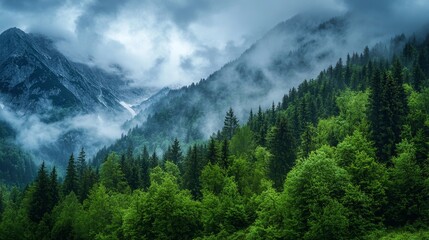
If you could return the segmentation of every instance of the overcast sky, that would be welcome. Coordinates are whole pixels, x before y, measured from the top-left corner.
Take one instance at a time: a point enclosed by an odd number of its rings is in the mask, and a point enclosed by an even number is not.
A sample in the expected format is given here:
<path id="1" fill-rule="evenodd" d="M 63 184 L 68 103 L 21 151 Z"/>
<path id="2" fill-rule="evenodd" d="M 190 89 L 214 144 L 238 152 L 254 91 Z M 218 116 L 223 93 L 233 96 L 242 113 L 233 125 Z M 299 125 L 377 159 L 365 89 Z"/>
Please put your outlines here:
<path id="1" fill-rule="evenodd" d="M 390 21 L 390 27 L 395 27 L 408 22 L 426 20 L 429 10 L 429 4 L 424 0 L 264 0 L 104 0 L 0 0 L 0 32 L 15 26 L 27 32 L 35 32 L 44 34 L 54 39 L 59 49 L 73 60 L 93 64 L 107 69 L 112 66 L 120 66 L 133 79 L 139 84 L 157 86 L 182 86 L 206 77 L 212 72 L 237 57 L 254 42 L 275 25 L 301 12 L 314 10 L 334 12 L 340 14 L 350 11 L 357 12 L 381 21 Z"/>

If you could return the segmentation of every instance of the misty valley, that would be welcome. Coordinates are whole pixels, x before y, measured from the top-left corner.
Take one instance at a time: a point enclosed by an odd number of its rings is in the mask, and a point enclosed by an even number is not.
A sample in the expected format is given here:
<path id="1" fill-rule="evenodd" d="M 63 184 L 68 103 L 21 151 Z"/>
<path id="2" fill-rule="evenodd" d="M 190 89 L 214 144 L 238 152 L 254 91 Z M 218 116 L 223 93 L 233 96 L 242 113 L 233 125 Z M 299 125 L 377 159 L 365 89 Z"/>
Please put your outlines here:
<path id="1" fill-rule="evenodd" d="M 324 0 L 319 3 L 308 1 L 269 1 L 261 5 L 256 1 L 220 1 L 216 4 L 191 0 L 165 3 L 129 0 L 122 2 L 82 1 L 78 4 L 68 1 L 0 2 L 0 75 L 0 239 L 349 239 L 429 239 L 429 33 L 428 4 L 415 0 L 405 3 L 384 0 L 376 3 L 369 1 Z"/>

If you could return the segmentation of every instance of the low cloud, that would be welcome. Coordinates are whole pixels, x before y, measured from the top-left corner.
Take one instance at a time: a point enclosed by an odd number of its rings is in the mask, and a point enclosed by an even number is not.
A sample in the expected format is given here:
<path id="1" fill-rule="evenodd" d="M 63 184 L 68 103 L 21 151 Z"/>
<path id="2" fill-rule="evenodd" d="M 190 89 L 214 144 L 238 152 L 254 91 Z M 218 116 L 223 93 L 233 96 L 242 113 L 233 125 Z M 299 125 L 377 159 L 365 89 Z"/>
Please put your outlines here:
<path id="1" fill-rule="evenodd" d="M 57 162 L 64 163 L 72 152 L 77 152 L 83 146 L 90 157 L 104 145 L 108 145 L 120 137 L 123 132 L 122 125 L 124 119 L 120 118 L 116 119 L 111 116 L 96 114 L 88 114 L 75 116 L 67 118 L 62 121 L 47 123 L 42 120 L 39 115 L 24 116 L 20 116 L 4 107 L 0 111 L 0 118 L 10 124 L 17 133 L 16 138 L 16 142 L 35 157 L 36 163 L 45 160 L 54 160 L 52 156 L 46 155 L 46 148 L 61 148 L 61 142 L 71 142 L 68 146 L 68 152 L 63 149 L 58 149 L 63 156 L 58 156 Z M 78 136 L 74 139 L 61 139 L 64 138 L 69 138 L 68 134 L 74 132 L 79 132 L 84 135 Z"/>

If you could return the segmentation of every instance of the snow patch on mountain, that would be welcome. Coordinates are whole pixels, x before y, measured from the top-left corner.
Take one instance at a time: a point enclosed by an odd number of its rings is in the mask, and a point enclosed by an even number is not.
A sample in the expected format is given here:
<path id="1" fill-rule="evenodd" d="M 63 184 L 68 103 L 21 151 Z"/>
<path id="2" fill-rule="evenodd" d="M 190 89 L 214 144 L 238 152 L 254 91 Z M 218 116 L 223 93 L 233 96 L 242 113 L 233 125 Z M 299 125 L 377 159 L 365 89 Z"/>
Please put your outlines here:
<path id="1" fill-rule="evenodd" d="M 137 115 L 137 114 L 133 108 L 131 107 L 133 106 L 123 101 L 118 102 L 127 110 L 129 111 L 132 116 L 133 117 Z"/>

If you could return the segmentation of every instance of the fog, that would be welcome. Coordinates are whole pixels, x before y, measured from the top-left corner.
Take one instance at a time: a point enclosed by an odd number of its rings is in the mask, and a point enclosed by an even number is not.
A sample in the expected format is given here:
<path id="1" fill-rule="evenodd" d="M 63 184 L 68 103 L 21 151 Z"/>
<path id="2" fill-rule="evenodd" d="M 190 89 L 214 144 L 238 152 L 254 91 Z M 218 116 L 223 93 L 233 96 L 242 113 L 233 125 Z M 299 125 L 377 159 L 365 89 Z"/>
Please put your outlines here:
<path id="1" fill-rule="evenodd" d="M 64 167 L 71 153 L 77 154 L 83 147 L 89 158 L 98 151 L 102 146 L 110 144 L 116 139 L 120 137 L 123 132 L 122 124 L 129 115 L 114 117 L 113 115 L 100 112 L 92 114 L 85 114 L 68 117 L 61 121 L 47 123 L 42 116 L 36 114 L 30 115 L 20 115 L 3 105 L 3 107 L 0 112 L 0 118 L 10 124 L 12 128 L 16 130 L 16 143 L 32 154 L 36 163 L 44 161 L 50 164 L 55 162 L 58 165 Z"/>

